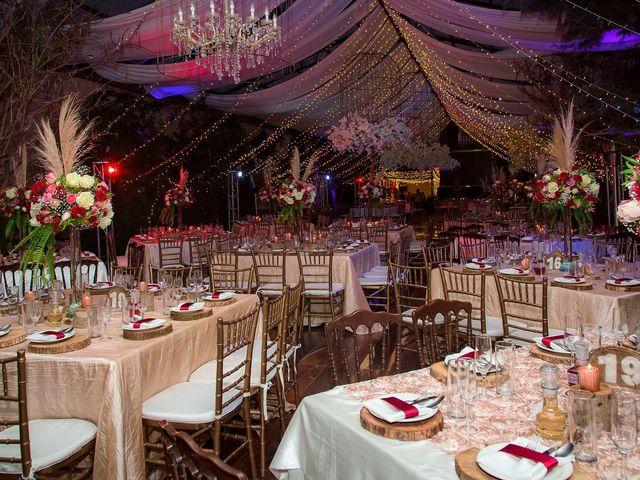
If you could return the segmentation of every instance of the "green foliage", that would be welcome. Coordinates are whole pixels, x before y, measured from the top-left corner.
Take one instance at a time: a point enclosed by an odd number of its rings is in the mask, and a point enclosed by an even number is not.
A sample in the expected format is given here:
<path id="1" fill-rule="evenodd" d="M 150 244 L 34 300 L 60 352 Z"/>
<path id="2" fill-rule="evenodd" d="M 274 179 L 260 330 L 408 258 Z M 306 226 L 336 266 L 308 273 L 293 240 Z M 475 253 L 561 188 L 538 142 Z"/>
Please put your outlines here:
<path id="1" fill-rule="evenodd" d="M 54 253 L 55 243 L 55 236 L 53 224 L 39 226 L 30 231 L 28 235 L 23 238 L 14 249 L 12 253 L 20 251 L 23 247 L 27 247 L 22 252 L 22 257 L 20 265 L 20 270 L 25 271 L 30 269 L 37 270 L 41 269 L 47 273 L 44 278 L 55 279 L 55 257 Z"/>

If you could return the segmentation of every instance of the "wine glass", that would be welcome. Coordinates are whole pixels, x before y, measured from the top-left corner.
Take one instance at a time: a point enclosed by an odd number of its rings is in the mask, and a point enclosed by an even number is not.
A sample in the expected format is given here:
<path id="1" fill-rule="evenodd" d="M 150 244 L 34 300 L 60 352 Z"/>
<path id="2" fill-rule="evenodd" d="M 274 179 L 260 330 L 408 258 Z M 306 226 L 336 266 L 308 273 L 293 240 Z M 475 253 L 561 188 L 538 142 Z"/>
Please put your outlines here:
<path id="1" fill-rule="evenodd" d="M 43 305 L 42 301 L 38 300 L 33 300 L 28 302 L 27 307 L 27 314 L 30 320 L 33 325 L 34 331 L 37 332 L 37 327 L 40 322 L 42 318 L 43 312 Z"/>
<path id="2" fill-rule="evenodd" d="M 471 413 L 470 405 L 476 396 L 477 390 L 477 378 L 473 360 L 469 358 L 460 358 L 456 360 L 457 370 L 457 375 L 456 379 L 458 391 L 464 403 L 466 411 L 464 428 L 466 432 L 470 430 L 469 421 Z"/>
<path id="3" fill-rule="evenodd" d="M 476 351 L 474 359 L 475 367 L 475 372 L 476 372 L 482 375 L 482 391 L 478 398 L 486 398 L 486 377 L 492 367 L 493 361 L 492 342 L 492 338 L 486 334 L 480 334 L 475 337 L 475 347 Z"/>
<path id="4" fill-rule="evenodd" d="M 628 454 L 634 450 L 638 439 L 637 410 L 635 399 L 628 395 L 616 393 L 612 400 L 611 409 L 611 438 L 621 455 L 621 473 L 617 480 L 629 480 L 626 471 L 626 459 Z"/>
<path id="5" fill-rule="evenodd" d="M 108 324 L 111 317 L 111 303 L 106 301 L 106 304 L 98 306 L 98 320 L 100 324 L 102 333 L 101 340 L 106 341 L 112 338 L 107 334 Z"/>

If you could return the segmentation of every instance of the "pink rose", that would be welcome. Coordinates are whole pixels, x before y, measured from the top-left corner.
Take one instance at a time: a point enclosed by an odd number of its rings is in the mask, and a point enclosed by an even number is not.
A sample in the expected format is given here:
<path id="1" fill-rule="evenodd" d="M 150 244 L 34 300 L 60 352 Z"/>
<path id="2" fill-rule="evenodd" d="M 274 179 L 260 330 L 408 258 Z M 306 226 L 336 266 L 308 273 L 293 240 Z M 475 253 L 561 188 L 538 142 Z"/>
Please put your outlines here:
<path id="1" fill-rule="evenodd" d="M 566 184 L 569 186 L 574 186 L 576 183 L 575 179 L 572 177 L 568 179 L 567 178 Z"/>
<path id="2" fill-rule="evenodd" d="M 45 179 L 48 184 L 53 184 L 55 181 L 57 177 L 56 176 L 53 172 L 50 172 L 45 175 Z"/>
<path id="3" fill-rule="evenodd" d="M 76 195 L 72 193 L 68 193 L 66 197 L 66 202 L 70 205 L 76 202 Z"/>
<path id="4" fill-rule="evenodd" d="M 56 185 L 52 184 L 51 184 L 47 187 L 46 191 L 47 193 L 52 195 L 56 190 Z"/>

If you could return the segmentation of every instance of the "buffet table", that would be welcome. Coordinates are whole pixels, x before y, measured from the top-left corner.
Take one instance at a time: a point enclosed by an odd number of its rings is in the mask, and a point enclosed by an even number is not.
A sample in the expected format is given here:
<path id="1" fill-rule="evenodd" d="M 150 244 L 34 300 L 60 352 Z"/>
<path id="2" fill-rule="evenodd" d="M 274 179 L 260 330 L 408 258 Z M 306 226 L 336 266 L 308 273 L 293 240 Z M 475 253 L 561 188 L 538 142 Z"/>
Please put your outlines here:
<path id="1" fill-rule="evenodd" d="M 97 433 L 94 466 L 94 479 L 99 480 L 128 479 L 145 479 L 141 409 L 142 402 L 160 391 L 174 384 L 185 381 L 196 368 L 214 358 L 216 353 L 216 318 L 231 319 L 249 312 L 259 300 L 256 295 L 239 295 L 236 302 L 230 305 L 214 308 L 213 315 L 204 319 L 188 321 L 172 321 L 173 331 L 167 335 L 143 341 L 125 340 L 122 336 L 120 313 L 114 314 L 109 326 L 110 341 L 94 340 L 88 347 L 74 352 L 52 355 L 27 353 L 28 397 L 29 417 L 33 419 L 46 417 L 79 418 L 94 422 L 97 426 Z M 27 343 L 0 350 L 2 356 L 26 348 Z M 156 310 L 161 310 L 160 296 L 156 300 Z M 157 311 L 146 316 L 162 317 L 161 312 Z"/>
<path id="2" fill-rule="evenodd" d="M 360 424 L 360 410 L 364 401 L 381 396 L 403 392 L 421 395 L 436 395 L 445 391 L 445 385 L 431 377 L 429 368 L 346 386 L 340 386 L 326 392 L 304 398 L 293 417 L 269 468 L 279 480 L 296 479 L 331 480 L 335 479 L 364 480 L 410 479 L 421 480 L 453 480 L 458 478 L 454 465 L 455 454 L 473 447 L 481 448 L 487 445 L 503 441 L 510 441 L 520 436 L 529 437 L 535 433 L 535 410 L 542 400 L 539 369 L 544 362 L 531 356 L 526 349 L 518 349 L 516 368 L 515 394 L 508 397 L 497 396 L 495 389 L 487 389 L 488 399 L 475 399 L 472 405 L 472 419 L 470 432 L 463 431 L 462 420 L 453 420 L 446 417 L 446 400 L 440 406 L 445 417 L 443 430 L 428 440 L 402 442 L 384 438 L 366 431 Z M 620 457 L 607 432 L 601 432 L 598 438 L 598 462 L 593 465 L 580 464 L 597 479 L 607 480 L 616 477 L 619 469 Z M 640 478 L 640 446 L 628 455 L 628 478 Z M 565 411 L 566 376 L 561 376 L 559 393 L 560 407 Z M 635 396 L 640 400 L 640 394 L 636 392 Z"/>

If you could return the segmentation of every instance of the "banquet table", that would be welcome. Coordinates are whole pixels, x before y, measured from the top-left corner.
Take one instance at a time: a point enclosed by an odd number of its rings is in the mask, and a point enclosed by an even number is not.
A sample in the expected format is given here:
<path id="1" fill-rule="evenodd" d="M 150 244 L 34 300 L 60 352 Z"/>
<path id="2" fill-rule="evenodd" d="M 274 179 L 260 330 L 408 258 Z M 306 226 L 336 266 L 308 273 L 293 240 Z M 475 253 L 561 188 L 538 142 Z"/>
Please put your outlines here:
<path id="1" fill-rule="evenodd" d="M 559 272 L 548 272 L 544 275 L 548 278 L 548 302 L 549 328 L 563 329 L 564 325 L 564 318 L 569 313 L 575 313 L 581 316 L 581 321 L 598 324 L 605 329 L 611 327 L 614 308 L 625 308 L 640 312 L 640 293 L 611 291 L 605 288 L 605 278 L 591 280 L 594 286 L 592 290 L 581 291 L 550 285 L 553 278 L 565 275 Z M 501 318 L 501 310 L 496 281 L 493 272 L 488 272 L 486 280 L 486 290 L 485 294 L 486 306 L 486 315 Z M 444 291 L 439 271 L 436 267 L 431 274 L 431 299 L 444 298 Z"/>
<path id="2" fill-rule="evenodd" d="M 143 401 L 171 385 L 185 381 L 195 369 L 216 356 L 216 318 L 231 319 L 246 313 L 259 301 L 257 295 L 239 295 L 233 304 L 214 308 L 211 317 L 189 321 L 172 321 L 173 331 L 167 335 L 144 341 L 125 340 L 122 336 L 120 313 L 114 314 L 109 326 L 110 340 L 93 339 L 89 346 L 77 351 L 53 355 L 27 353 L 28 405 L 30 418 L 66 418 L 73 417 L 92 421 L 98 426 L 94 464 L 94 476 L 95 480 L 145 479 L 141 409 Z M 0 351 L 1 358 L 27 347 L 26 342 Z M 148 317 L 161 317 L 161 312 L 149 312 Z M 156 299 L 156 310 L 162 310 L 159 295 Z"/>
<path id="3" fill-rule="evenodd" d="M 404 392 L 421 395 L 436 395 L 445 392 L 445 385 L 431 377 L 429 368 L 345 386 L 338 386 L 331 390 L 304 398 L 295 413 L 269 468 L 279 480 L 314 479 L 385 480 L 389 479 L 418 480 L 457 480 L 454 464 L 455 455 L 470 448 L 481 448 L 490 444 L 510 441 L 520 436 L 529 437 L 535 433 L 535 413 L 542 400 L 539 369 L 544 362 L 531 356 L 526 348 L 517 350 L 515 392 L 512 396 L 497 396 L 495 389 L 487 389 L 488 399 L 474 399 L 470 432 L 463 431 L 462 421 L 447 418 L 447 400 L 440 405 L 445 418 L 443 431 L 427 440 L 405 442 L 376 436 L 360 426 L 359 413 L 364 401 L 381 396 Z M 600 432 L 598 439 L 598 463 L 591 465 L 581 465 L 597 479 L 608 480 L 618 474 L 620 457 L 607 432 Z M 640 446 L 628 455 L 629 478 L 640 478 Z M 559 395 L 561 409 L 566 410 L 565 393 L 568 387 L 565 376 L 561 376 Z M 627 390 L 639 400 L 640 393 Z"/>

